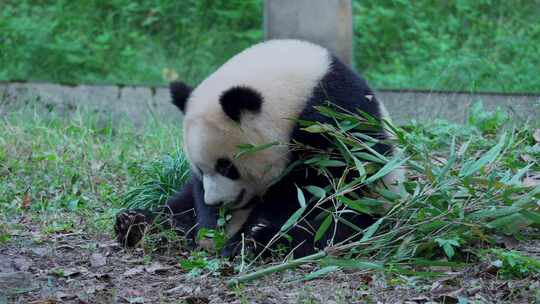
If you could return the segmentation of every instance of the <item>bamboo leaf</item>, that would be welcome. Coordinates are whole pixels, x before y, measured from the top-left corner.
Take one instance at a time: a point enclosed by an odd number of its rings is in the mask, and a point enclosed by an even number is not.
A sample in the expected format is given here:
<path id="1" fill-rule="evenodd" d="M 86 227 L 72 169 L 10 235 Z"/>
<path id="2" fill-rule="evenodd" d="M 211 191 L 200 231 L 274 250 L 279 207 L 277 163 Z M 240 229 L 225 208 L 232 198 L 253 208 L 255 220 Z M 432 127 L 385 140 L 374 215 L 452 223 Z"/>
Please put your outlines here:
<path id="1" fill-rule="evenodd" d="M 298 201 L 300 205 L 302 208 L 306 208 L 306 200 L 304 195 L 301 189 L 297 187 L 297 195 Z"/>
<path id="2" fill-rule="evenodd" d="M 315 163 L 315 164 L 320 166 L 323 167 L 341 167 L 346 166 L 346 163 L 336 160 L 331 160 L 327 159 L 325 160 L 320 160 Z"/>
<path id="3" fill-rule="evenodd" d="M 394 170 L 402 166 L 407 160 L 407 158 L 405 159 L 401 159 L 401 155 L 398 155 L 395 157 L 386 164 L 376 173 L 370 176 L 370 177 L 365 180 L 365 183 L 368 184 L 377 180 L 383 177 Z"/>
<path id="4" fill-rule="evenodd" d="M 459 174 L 460 177 L 467 177 L 477 172 L 487 165 L 493 162 L 499 155 L 505 146 L 507 135 L 506 133 L 503 133 L 498 143 L 487 152 L 479 159 L 475 161 L 470 161 L 464 164 Z"/>
<path id="5" fill-rule="evenodd" d="M 369 227 L 368 227 L 366 231 L 362 237 L 360 241 L 361 242 L 367 241 L 367 240 L 371 239 L 371 238 L 379 228 L 384 218 L 380 218 L 373 224 Z"/>
<path id="6" fill-rule="evenodd" d="M 271 142 L 273 143 L 261 144 L 262 145 L 242 144 L 238 145 L 237 147 L 240 151 L 234 155 L 235 159 L 239 158 L 242 156 L 255 153 L 269 148 L 273 146 L 279 145 L 279 142 Z"/>
<path id="7" fill-rule="evenodd" d="M 321 224 L 315 235 L 314 239 L 315 241 L 319 241 L 324 235 L 330 226 L 330 225 L 332 222 L 333 217 L 332 214 L 328 214 L 324 220 Z"/>
<path id="8" fill-rule="evenodd" d="M 336 266 L 342 269 L 368 270 L 384 270 L 384 265 L 381 263 L 375 263 L 375 262 L 356 259 L 341 259 L 330 257 L 322 259 L 321 264 L 331 266 Z"/>
<path id="9" fill-rule="evenodd" d="M 328 267 L 324 267 L 305 276 L 304 280 L 312 280 L 325 275 L 336 271 L 339 270 L 339 267 L 335 266 L 326 266 Z"/>
<path id="10" fill-rule="evenodd" d="M 540 212 L 539 212 L 524 210 L 520 212 L 524 217 L 533 222 L 536 224 L 540 224 Z"/>
<path id="11" fill-rule="evenodd" d="M 311 185 L 304 188 L 307 188 L 305 189 L 316 197 L 320 199 L 326 197 L 326 190 L 322 188 L 315 186 Z"/>

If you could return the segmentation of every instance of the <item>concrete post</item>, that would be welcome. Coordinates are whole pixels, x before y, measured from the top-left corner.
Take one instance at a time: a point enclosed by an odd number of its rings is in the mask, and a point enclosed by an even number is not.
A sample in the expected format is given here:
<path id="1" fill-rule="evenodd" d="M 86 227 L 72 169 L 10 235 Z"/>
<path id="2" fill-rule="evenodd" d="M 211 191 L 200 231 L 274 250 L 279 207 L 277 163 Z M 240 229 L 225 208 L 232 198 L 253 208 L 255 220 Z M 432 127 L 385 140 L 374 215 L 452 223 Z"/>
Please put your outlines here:
<path id="1" fill-rule="evenodd" d="M 307 40 L 321 45 L 326 47 L 352 68 L 353 64 L 353 41 L 352 8 L 351 0 L 265 0 L 264 15 L 264 21 L 265 39 L 286 38 L 293 38 Z"/>

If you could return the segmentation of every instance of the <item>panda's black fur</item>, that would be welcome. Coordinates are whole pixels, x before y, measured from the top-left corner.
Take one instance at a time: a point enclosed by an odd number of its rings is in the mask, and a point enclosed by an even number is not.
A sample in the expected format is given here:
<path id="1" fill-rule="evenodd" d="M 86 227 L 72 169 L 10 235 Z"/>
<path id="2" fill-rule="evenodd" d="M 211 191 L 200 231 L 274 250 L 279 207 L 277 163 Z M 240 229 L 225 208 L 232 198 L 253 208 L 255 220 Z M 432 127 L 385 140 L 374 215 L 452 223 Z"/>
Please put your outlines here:
<path id="1" fill-rule="evenodd" d="M 323 188 L 328 185 L 328 180 L 313 169 L 302 167 L 294 169 L 270 187 L 262 197 L 254 197 L 244 208 L 254 208 L 240 230 L 231 237 L 221 253 L 225 256 L 237 255 L 242 234 L 258 243 L 264 245 L 277 233 L 283 225 L 298 208 L 297 188 L 313 185 Z M 331 124 L 335 124 L 332 119 L 321 114 L 314 107 L 328 101 L 337 105 L 345 111 L 356 113 L 360 110 L 377 119 L 382 119 L 384 115 L 378 102 L 365 80 L 340 61 L 337 57 L 331 56 L 330 68 L 314 88 L 301 113 L 296 119 L 307 121 L 314 121 Z M 199 228 L 216 228 L 219 208 L 205 204 L 203 183 L 195 173 L 190 179 L 166 204 L 162 211 L 172 214 L 173 225 L 183 231 L 190 240 L 194 239 Z M 294 252 L 295 257 L 305 256 L 326 245 L 328 240 L 342 241 L 356 232 L 348 226 L 341 223 L 337 225 L 337 231 L 333 231 L 334 225 L 318 243 L 313 242 L 314 233 L 321 224 L 316 212 L 311 214 L 305 222 L 289 231 L 290 243 L 286 241 L 292 248 L 296 248 Z M 238 122 L 244 113 L 258 113 L 266 101 L 257 89 L 243 86 L 239 84 L 222 94 L 219 101 L 224 113 L 232 120 Z M 331 143 L 320 134 L 305 132 L 297 124 L 290 135 L 290 142 L 298 142 L 322 150 L 329 148 Z M 173 103 L 182 111 L 189 110 L 189 97 L 193 89 L 180 82 L 173 82 L 170 86 Z M 136 242 L 127 236 L 126 227 L 133 223 L 133 216 L 127 220 L 123 212 L 117 217 L 116 230 L 119 241 L 129 246 Z M 374 221 L 370 216 L 350 213 L 344 219 L 364 229 Z M 379 154 L 392 155 L 392 147 L 384 143 L 378 143 L 374 148 Z M 387 139 L 388 134 L 381 129 L 369 135 L 382 140 Z M 155 213 L 141 210 L 147 217 L 141 221 L 151 222 Z M 301 152 L 291 150 L 290 163 L 298 159 Z M 342 168 L 335 168 L 333 173 L 338 177 Z M 309 193 L 304 191 L 308 202 L 310 198 Z"/>

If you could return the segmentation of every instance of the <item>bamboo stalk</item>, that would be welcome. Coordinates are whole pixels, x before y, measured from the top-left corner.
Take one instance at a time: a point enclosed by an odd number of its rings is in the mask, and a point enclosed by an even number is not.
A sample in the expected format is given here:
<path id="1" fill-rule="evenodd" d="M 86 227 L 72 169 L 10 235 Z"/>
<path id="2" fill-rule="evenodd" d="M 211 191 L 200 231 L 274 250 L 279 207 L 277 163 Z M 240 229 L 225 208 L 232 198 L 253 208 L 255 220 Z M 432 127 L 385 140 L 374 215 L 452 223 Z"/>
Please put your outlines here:
<path id="1" fill-rule="evenodd" d="M 251 281 L 273 273 L 289 269 L 294 268 L 300 265 L 309 263 L 323 258 L 329 254 L 325 251 L 322 251 L 317 253 L 297 259 L 293 260 L 277 265 L 269 267 L 244 275 L 238 277 L 227 281 L 227 286 L 232 287 L 242 283 L 250 282 Z"/>

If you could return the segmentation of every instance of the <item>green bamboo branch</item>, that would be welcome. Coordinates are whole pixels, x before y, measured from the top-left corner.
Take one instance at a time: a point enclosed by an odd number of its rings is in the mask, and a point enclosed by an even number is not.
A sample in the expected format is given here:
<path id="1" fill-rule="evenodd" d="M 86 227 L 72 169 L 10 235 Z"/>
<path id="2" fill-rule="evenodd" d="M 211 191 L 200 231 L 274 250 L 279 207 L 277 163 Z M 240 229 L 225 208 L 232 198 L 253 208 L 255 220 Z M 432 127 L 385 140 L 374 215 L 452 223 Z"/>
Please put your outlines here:
<path id="1" fill-rule="evenodd" d="M 293 260 L 277 265 L 269 267 L 232 279 L 227 282 L 227 287 L 232 287 L 237 285 L 243 283 L 249 282 L 267 275 L 289 269 L 321 259 L 327 256 L 328 254 L 325 250 L 317 253 L 297 259 Z"/>

